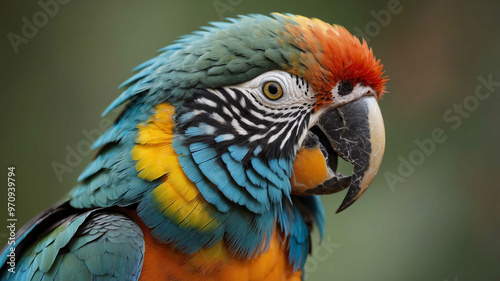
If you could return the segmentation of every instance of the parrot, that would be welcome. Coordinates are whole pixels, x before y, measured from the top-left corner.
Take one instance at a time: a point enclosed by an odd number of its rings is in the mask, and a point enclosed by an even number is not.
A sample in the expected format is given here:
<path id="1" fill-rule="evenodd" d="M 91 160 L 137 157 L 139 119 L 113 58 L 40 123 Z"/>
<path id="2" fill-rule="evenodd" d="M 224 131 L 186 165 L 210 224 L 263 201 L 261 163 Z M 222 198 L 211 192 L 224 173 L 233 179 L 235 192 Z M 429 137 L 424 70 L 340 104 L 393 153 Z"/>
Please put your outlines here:
<path id="1" fill-rule="evenodd" d="M 125 90 L 104 110 L 103 116 L 119 107 L 123 110 L 109 128 L 91 145 L 97 154 L 80 175 L 74 188 L 55 204 L 32 219 L 17 232 L 14 245 L 6 245 L 1 254 L 0 280 L 303 280 L 305 263 L 312 250 L 312 234 L 315 229 L 323 237 L 326 214 L 320 196 L 346 190 L 346 195 L 336 213 L 345 210 L 365 192 L 379 170 L 385 149 L 385 128 L 379 105 L 388 80 L 382 65 L 364 39 L 358 39 L 343 27 L 312 18 L 290 14 L 273 13 L 268 15 L 250 14 L 213 22 L 159 50 L 159 55 L 135 67 L 133 76 L 119 86 Z M 339 159 L 352 165 L 352 175 L 344 175 L 337 171 Z"/>

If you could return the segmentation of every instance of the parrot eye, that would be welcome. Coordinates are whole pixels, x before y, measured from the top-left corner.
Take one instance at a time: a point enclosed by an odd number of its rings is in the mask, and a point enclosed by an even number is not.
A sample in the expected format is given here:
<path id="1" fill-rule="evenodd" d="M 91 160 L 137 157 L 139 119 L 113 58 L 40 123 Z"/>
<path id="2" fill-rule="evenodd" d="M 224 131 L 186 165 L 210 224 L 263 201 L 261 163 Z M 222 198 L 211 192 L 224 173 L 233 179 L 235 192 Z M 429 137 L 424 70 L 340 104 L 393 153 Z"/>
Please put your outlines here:
<path id="1" fill-rule="evenodd" d="M 266 82 L 263 87 L 263 91 L 267 98 L 268 98 L 271 100 L 276 100 L 282 97 L 283 93 L 283 91 L 281 86 L 279 83 L 272 81 L 268 82 Z"/>
<path id="2" fill-rule="evenodd" d="M 353 87 L 350 81 L 346 80 L 348 81 L 345 81 L 341 82 L 338 89 L 338 93 L 340 96 L 344 96 L 349 94 L 353 91 Z"/>

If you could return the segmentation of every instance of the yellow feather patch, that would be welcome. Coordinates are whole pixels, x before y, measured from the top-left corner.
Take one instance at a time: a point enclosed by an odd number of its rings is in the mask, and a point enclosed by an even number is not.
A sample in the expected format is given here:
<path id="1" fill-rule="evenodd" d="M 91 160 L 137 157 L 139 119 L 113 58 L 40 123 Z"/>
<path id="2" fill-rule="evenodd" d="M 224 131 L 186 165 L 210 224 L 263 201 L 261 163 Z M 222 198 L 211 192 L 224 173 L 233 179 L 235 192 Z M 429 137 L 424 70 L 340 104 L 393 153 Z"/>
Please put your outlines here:
<path id="1" fill-rule="evenodd" d="M 158 211 L 173 221 L 186 228 L 196 228 L 202 231 L 211 231 L 218 227 L 219 223 L 212 215 L 215 211 L 214 207 L 211 205 L 202 197 L 194 183 L 185 175 L 178 162 L 177 156 L 172 146 L 174 124 L 172 118 L 174 111 L 174 107 L 168 104 L 161 104 L 156 107 L 156 113 L 146 122 L 138 126 L 138 134 L 136 138 L 137 145 L 132 149 L 132 158 L 136 161 L 136 170 L 139 171 L 139 177 L 150 181 L 160 179 L 164 182 L 157 187 L 152 192 L 154 198 L 158 204 Z"/>

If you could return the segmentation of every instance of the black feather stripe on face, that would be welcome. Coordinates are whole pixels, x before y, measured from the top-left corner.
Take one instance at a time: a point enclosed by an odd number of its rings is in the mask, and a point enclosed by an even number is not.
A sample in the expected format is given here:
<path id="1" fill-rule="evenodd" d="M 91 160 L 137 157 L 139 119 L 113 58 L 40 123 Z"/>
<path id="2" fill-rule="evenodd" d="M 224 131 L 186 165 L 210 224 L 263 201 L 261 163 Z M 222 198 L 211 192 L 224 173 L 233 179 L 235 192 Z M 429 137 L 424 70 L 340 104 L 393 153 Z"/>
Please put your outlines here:
<path id="1" fill-rule="evenodd" d="M 293 106 L 289 108 L 271 108 L 263 104 L 248 91 L 244 93 L 237 88 L 219 88 L 208 90 L 197 90 L 190 101 L 185 103 L 177 115 L 178 133 L 186 136 L 184 145 L 188 146 L 193 143 L 204 143 L 215 149 L 219 156 L 227 151 L 229 146 L 237 144 L 248 149 L 249 153 L 242 162 L 245 166 L 255 155 L 263 160 L 284 158 L 292 161 L 299 146 L 299 139 L 306 133 L 312 110 L 310 106 L 306 105 Z M 199 134 L 191 134 L 194 130 Z M 190 118 L 183 118 L 190 115 Z"/>

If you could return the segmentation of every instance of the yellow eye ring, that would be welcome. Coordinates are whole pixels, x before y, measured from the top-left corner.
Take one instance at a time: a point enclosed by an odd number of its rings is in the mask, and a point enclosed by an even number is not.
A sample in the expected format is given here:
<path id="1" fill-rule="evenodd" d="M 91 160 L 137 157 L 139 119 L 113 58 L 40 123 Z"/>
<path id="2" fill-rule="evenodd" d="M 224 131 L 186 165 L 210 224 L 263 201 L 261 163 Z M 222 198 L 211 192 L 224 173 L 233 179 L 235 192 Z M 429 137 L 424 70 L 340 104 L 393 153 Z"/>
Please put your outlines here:
<path id="1" fill-rule="evenodd" d="M 283 90 L 280 84 L 276 82 L 272 81 L 271 81 L 264 83 L 263 90 L 265 96 L 271 100 L 276 100 L 282 97 L 283 93 Z"/>

